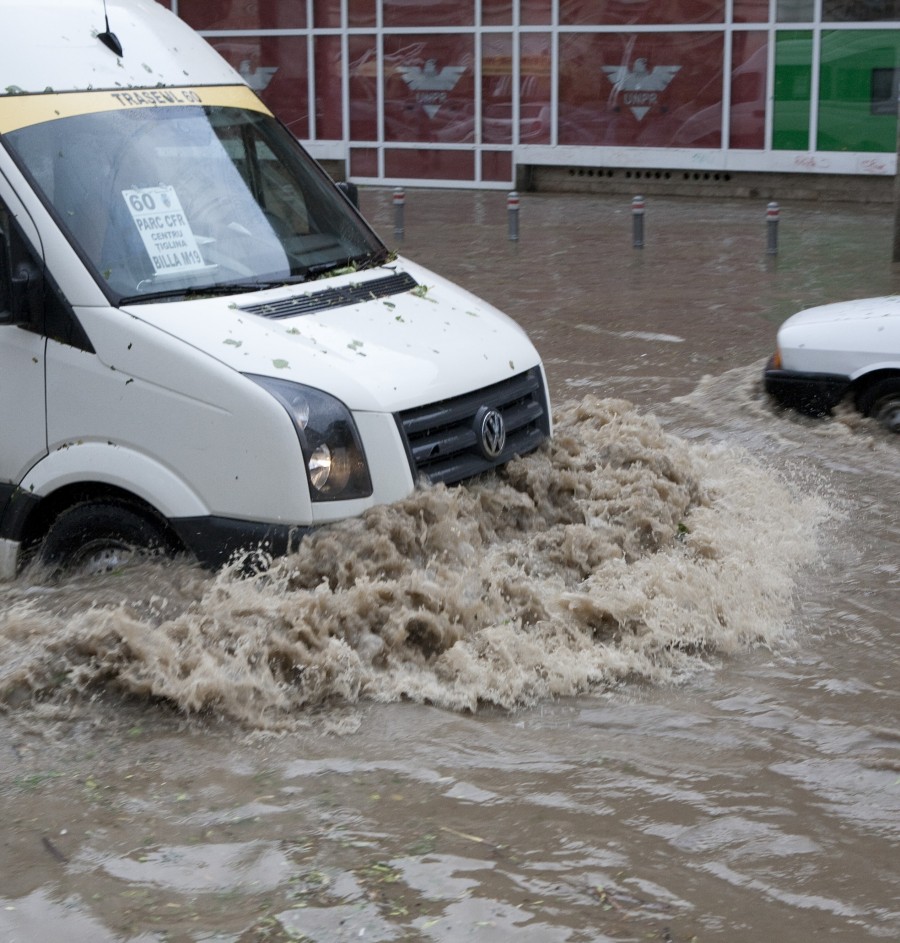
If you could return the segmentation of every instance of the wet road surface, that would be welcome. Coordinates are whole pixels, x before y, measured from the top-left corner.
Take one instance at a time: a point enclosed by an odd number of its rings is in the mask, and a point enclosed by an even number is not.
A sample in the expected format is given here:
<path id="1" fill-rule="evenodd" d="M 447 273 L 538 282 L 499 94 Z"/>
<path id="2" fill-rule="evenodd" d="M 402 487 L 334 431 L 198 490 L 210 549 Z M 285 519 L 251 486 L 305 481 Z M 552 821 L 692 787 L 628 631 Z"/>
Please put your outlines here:
<path id="1" fill-rule="evenodd" d="M 778 256 L 766 256 L 765 206 L 741 202 L 649 201 L 643 250 L 631 247 L 630 203 L 600 198 L 522 195 L 519 242 L 507 240 L 505 194 L 408 190 L 404 240 L 397 244 L 389 192 L 363 191 L 361 208 L 390 244 L 512 313 L 543 354 L 557 410 L 555 446 L 496 479 L 451 492 L 439 489 L 319 537 L 260 580 L 241 581 L 176 564 L 55 587 L 22 579 L 3 588 L 0 671 L 0 941 L 316 941 L 726 941 L 895 940 L 900 938 L 900 735 L 897 674 L 900 544 L 896 513 L 900 442 L 845 408 L 823 422 L 773 410 L 758 382 L 780 321 L 802 306 L 899 290 L 887 207 L 782 205 Z"/>

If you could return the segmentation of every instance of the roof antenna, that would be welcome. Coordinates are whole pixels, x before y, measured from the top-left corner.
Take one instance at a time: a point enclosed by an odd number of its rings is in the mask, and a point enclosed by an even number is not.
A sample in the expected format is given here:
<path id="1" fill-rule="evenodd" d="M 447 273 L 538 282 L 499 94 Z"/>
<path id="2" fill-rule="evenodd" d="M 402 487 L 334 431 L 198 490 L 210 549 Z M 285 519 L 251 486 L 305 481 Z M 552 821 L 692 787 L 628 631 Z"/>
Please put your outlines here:
<path id="1" fill-rule="evenodd" d="M 106 30 L 96 36 L 99 40 L 119 57 L 123 57 L 123 48 L 121 43 L 117 36 L 110 31 L 109 24 L 108 14 L 106 6 L 106 0 L 103 0 Z"/>

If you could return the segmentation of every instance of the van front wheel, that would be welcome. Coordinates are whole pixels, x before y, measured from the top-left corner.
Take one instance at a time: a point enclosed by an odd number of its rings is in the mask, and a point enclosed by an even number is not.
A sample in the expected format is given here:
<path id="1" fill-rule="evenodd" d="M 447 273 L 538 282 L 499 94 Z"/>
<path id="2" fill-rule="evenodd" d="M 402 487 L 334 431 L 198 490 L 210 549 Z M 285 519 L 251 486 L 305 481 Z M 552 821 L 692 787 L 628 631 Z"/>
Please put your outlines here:
<path id="1" fill-rule="evenodd" d="M 162 524 L 123 503 L 113 502 L 87 502 L 70 507 L 61 513 L 51 526 L 41 545 L 40 562 L 58 572 L 86 575 L 115 571 L 149 556 L 172 553 L 175 549 Z"/>

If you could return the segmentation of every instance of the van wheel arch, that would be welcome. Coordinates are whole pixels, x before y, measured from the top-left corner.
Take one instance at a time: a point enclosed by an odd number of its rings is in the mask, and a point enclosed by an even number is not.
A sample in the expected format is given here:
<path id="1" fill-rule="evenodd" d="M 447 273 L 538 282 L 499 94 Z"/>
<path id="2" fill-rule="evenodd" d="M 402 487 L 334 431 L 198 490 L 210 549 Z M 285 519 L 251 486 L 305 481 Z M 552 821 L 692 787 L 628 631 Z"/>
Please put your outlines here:
<path id="1" fill-rule="evenodd" d="M 116 568 L 137 555 L 157 554 L 169 556 L 184 552 L 185 548 L 165 519 L 151 507 L 133 496 L 117 490 L 91 490 L 82 488 L 49 496 L 42 504 L 36 519 L 31 522 L 29 544 L 31 557 L 56 572 L 74 569 L 89 572 Z"/>
<path id="2" fill-rule="evenodd" d="M 857 382 L 855 397 L 856 408 L 865 416 L 870 417 L 881 423 L 888 430 L 900 433 L 900 373 L 882 371 L 860 378 Z"/>

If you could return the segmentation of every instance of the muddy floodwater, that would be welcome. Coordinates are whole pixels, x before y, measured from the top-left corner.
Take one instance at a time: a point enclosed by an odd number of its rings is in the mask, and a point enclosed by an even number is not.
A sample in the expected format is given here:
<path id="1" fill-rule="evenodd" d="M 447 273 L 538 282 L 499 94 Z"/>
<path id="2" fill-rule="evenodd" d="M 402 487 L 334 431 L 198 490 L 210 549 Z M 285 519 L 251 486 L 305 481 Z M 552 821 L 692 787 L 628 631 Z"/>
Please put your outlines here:
<path id="1" fill-rule="evenodd" d="M 766 255 L 765 202 L 648 200 L 643 250 L 631 246 L 630 199 L 523 194 L 517 243 L 508 240 L 505 194 L 408 190 L 403 241 L 395 237 L 390 191 L 363 191 L 361 208 L 388 242 L 516 316 L 545 357 L 557 432 L 547 448 L 465 487 L 424 489 L 402 503 L 314 534 L 295 555 L 254 577 L 207 573 L 180 561 L 56 585 L 31 572 L 0 589 L 0 943 L 226 943 L 374 941 L 565 943 L 795 943 L 900 940 L 900 525 L 900 441 L 845 407 L 817 422 L 772 408 L 759 382 L 780 321 L 803 306 L 900 290 L 900 270 L 890 262 L 891 207 L 781 203 L 778 255 Z"/>

